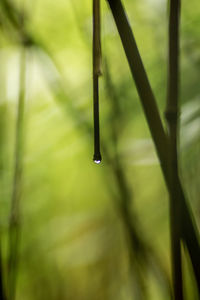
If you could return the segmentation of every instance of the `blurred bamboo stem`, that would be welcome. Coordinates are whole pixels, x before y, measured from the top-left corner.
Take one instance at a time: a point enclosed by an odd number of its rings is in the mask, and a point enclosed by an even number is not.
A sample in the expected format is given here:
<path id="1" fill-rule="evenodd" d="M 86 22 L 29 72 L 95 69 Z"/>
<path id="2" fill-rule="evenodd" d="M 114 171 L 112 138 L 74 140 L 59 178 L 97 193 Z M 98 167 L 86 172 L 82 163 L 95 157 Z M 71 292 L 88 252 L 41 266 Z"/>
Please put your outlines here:
<path id="1" fill-rule="evenodd" d="M 1 236 L 0 237 L 0 299 L 3 300 L 7 300 L 5 290 L 4 274 L 3 265 L 2 251 Z"/>
<path id="2" fill-rule="evenodd" d="M 25 89 L 25 81 L 26 61 L 26 57 L 25 48 L 26 47 L 22 46 L 20 57 L 20 83 L 18 100 L 17 117 L 16 129 L 15 144 L 15 157 L 14 174 L 12 191 L 11 200 L 11 207 L 9 223 L 9 229 L 8 262 L 8 296 L 9 300 L 15 300 L 16 284 L 17 273 L 19 254 L 19 249 L 20 227 L 20 204 L 22 185 L 22 176 L 23 154 L 23 145 L 24 111 Z"/>
<path id="3" fill-rule="evenodd" d="M 181 254 L 181 217 L 181 205 L 180 192 L 177 188 L 178 176 L 178 153 L 177 149 L 178 131 L 178 115 L 179 106 L 178 108 L 179 82 L 179 34 L 180 4 L 180 0 L 171 0 L 170 3 L 169 26 L 169 42 L 168 65 L 168 86 L 167 105 L 165 115 L 168 124 L 169 138 L 169 179 L 171 187 L 170 198 L 170 221 L 171 243 L 171 255 L 172 275 L 172 279 L 174 295 L 175 300 L 183 300 L 183 286 Z"/>
<path id="4" fill-rule="evenodd" d="M 124 9 L 120 0 L 107 0 L 111 9 L 124 49 L 129 65 L 144 111 L 150 130 L 157 152 L 160 162 L 164 178 L 170 195 L 171 193 L 171 185 L 168 164 L 169 166 L 169 157 L 168 153 L 169 139 L 165 132 L 156 103 L 156 101 L 140 56 L 132 30 L 130 26 Z M 200 291 L 200 253 L 199 234 L 195 225 L 192 215 L 185 197 L 179 177 L 177 177 L 177 190 L 180 195 L 181 205 L 181 219 L 180 223 L 181 229 L 181 236 L 185 243 L 188 249 L 192 263 L 199 291 Z"/>
<path id="5" fill-rule="evenodd" d="M 1 99 L 4 99 L 4 90 L 0 95 L 1 98 L 0 103 L 0 190 L 0 206 L 2 207 L 4 196 L 5 187 L 4 186 L 5 164 L 5 157 L 6 149 L 5 145 L 6 141 L 6 131 L 7 127 L 6 120 L 7 115 L 6 112 L 6 103 Z M 0 299 L 5 300 L 6 300 L 5 281 L 5 274 L 4 263 L 3 248 L 4 232 L 3 223 L 1 219 L 0 226 Z M 2 83 L 2 79 L 3 81 L 2 75 L 0 79 Z"/>

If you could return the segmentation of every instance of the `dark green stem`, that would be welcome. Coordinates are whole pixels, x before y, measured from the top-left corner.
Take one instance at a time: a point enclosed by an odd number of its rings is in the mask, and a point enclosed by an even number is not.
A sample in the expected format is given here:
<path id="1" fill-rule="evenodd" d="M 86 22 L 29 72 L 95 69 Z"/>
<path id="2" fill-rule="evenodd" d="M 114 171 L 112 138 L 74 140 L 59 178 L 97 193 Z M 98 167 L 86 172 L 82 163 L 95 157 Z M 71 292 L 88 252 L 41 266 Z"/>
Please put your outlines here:
<path id="1" fill-rule="evenodd" d="M 5 281 L 4 283 L 5 280 L 3 266 L 2 250 L 1 240 L 1 236 L 0 238 L 0 299 L 3 300 L 7 300 L 5 290 L 5 283 L 4 285 Z"/>
<path id="2" fill-rule="evenodd" d="M 177 147 L 178 125 L 178 114 L 179 74 L 179 30 L 180 0 L 171 0 L 170 3 L 169 28 L 169 49 L 168 60 L 169 64 L 168 69 L 168 92 L 166 112 L 165 113 L 169 131 L 169 178 L 171 187 L 170 198 L 170 221 L 171 243 L 172 274 L 173 284 L 174 300 L 183 300 L 183 286 L 181 254 L 181 208 L 180 190 L 177 188 L 178 184 L 178 156 Z"/>
<path id="3" fill-rule="evenodd" d="M 101 48 L 100 27 L 100 0 L 93 0 L 93 108 L 94 130 L 94 154 L 93 158 L 94 162 L 99 163 L 101 162 L 100 143 L 100 139 L 99 118 L 99 77 L 101 74 Z"/>

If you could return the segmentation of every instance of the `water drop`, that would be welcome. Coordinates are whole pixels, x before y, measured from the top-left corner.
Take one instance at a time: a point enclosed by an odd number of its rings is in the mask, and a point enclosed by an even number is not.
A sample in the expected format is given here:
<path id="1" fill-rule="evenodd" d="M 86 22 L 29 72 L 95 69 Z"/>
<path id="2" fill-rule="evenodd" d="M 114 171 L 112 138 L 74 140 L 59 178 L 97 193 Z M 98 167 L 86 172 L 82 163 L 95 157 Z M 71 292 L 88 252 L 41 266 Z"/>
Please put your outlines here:
<path id="1" fill-rule="evenodd" d="M 101 163 L 101 160 L 98 160 L 94 159 L 94 161 L 93 159 L 94 163 L 99 164 Z"/>
<path id="2" fill-rule="evenodd" d="M 101 154 L 99 153 L 95 153 L 93 157 L 93 159 L 94 163 L 99 164 L 101 163 L 102 157 L 101 159 Z"/>

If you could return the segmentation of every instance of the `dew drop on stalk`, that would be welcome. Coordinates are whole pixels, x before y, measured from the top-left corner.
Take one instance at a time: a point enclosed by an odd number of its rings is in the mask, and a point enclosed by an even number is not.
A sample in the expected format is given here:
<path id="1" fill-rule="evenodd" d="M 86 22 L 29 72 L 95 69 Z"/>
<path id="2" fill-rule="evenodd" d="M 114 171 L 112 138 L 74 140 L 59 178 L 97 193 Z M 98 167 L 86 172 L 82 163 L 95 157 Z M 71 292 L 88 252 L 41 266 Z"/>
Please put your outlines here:
<path id="1" fill-rule="evenodd" d="M 98 160 L 94 159 L 94 161 L 93 159 L 94 163 L 99 164 L 101 163 L 101 160 Z"/>
<path id="2" fill-rule="evenodd" d="M 100 164 L 102 160 L 101 155 L 100 153 L 95 153 L 93 157 L 93 159 L 94 163 L 99 164 Z"/>

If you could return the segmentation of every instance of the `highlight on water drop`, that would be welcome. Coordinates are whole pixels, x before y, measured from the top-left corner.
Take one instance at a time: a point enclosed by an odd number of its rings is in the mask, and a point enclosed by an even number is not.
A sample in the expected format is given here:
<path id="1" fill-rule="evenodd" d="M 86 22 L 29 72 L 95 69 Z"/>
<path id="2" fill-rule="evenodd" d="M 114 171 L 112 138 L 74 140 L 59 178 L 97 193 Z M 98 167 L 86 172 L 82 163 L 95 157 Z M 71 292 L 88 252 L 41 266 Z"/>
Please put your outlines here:
<path id="1" fill-rule="evenodd" d="M 95 153 L 93 157 L 93 159 L 94 163 L 99 164 L 101 163 L 102 159 L 101 154 L 99 153 Z"/>
<path id="2" fill-rule="evenodd" d="M 94 159 L 94 161 L 93 159 L 94 163 L 99 164 L 101 163 L 101 160 L 98 160 Z"/>

